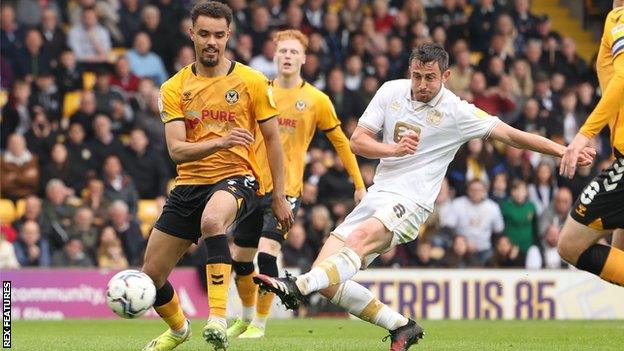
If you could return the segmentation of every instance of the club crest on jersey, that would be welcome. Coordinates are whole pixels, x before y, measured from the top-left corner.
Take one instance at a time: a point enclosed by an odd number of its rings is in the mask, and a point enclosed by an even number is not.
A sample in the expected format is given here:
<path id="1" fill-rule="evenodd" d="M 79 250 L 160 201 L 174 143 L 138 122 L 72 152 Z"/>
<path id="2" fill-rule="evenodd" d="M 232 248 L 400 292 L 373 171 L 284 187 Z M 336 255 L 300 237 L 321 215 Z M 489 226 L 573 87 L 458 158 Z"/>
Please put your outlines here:
<path id="1" fill-rule="evenodd" d="M 428 112 L 426 120 L 428 124 L 435 126 L 440 124 L 443 117 L 443 113 L 435 109 L 432 109 Z"/>
<path id="2" fill-rule="evenodd" d="M 184 91 L 182 95 L 182 101 L 190 101 L 191 99 L 191 91 Z"/>
<path id="3" fill-rule="evenodd" d="M 299 111 L 303 111 L 306 107 L 307 106 L 305 102 L 306 101 L 301 100 L 297 100 L 295 104 L 295 108 Z"/>
<path id="4" fill-rule="evenodd" d="M 239 94 L 236 90 L 232 89 L 228 91 L 227 91 L 225 95 L 225 99 L 229 104 L 233 104 L 237 102 L 239 99 Z"/>
<path id="5" fill-rule="evenodd" d="M 393 110 L 399 110 L 401 106 L 400 102 L 395 100 L 395 102 L 394 100 L 390 106 Z"/>

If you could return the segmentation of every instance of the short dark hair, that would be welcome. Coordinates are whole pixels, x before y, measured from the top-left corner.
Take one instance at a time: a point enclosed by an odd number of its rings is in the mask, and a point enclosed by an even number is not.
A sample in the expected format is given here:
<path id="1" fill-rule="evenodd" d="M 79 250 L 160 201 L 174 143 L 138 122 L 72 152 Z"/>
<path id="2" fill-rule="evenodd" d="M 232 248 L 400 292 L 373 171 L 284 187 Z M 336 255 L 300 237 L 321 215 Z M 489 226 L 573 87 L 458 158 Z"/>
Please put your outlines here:
<path id="1" fill-rule="evenodd" d="M 437 44 L 431 43 L 427 43 L 416 47 L 412 51 L 410 55 L 409 60 L 410 64 L 415 60 L 423 63 L 427 63 L 435 61 L 437 62 L 442 72 L 446 71 L 449 66 L 449 56 L 445 49 Z"/>
<path id="2" fill-rule="evenodd" d="M 229 27 L 233 19 L 232 11 L 230 7 L 222 3 L 215 1 L 200 1 L 192 8 L 191 13 L 191 19 L 194 26 L 198 17 L 201 16 L 205 16 L 216 19 L 223 18 L 226 20 L 228 27 Z"/>

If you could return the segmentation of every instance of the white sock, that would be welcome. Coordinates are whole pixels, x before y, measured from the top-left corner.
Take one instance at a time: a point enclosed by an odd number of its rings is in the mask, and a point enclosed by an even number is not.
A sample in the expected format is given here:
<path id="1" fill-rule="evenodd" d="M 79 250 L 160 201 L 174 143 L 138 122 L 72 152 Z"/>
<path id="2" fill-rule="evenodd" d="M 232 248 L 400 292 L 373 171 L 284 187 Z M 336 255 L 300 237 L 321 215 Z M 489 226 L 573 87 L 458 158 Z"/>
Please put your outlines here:
<path id="1" fill-rule="evenodd" d="M 208 319 L 208 321 L 216 321 L 222 325 L 223 327 L 227 329 L 227 320 L 224 318 L 216 316 L 210 316 Z"/>
<path id="2" fill-rule="evenodd" d="M 186 319 L 184 324 L 182 328 L 178 330 L 173 330 L 172 328 L 172 333 L 177 336 L 181 336 L 185 335 L 189 327 L 190 322 L 188 321 L 190 320 Z"/>
<path id="3" fill-rule="evenodd" d="M 251 305 L 253 306 L 246 307 L 248 306 L 242 306 L 242 315 L 241 317 L 243 321 L 248 323 L 251 322 L 254 317 L 255 313 L 255 306 Z"/>
<path id="4" fill-rule="evenodd" d="M 327 258 L 320 263 L 309 272 L 298 277 L 296 283 L 302 294 L 307 295 L 311 293 L 348 280 L 352 278 L 361 267 L 361 260 L 358 254 L 348 247 L 344 247 L 335 254 Z"/>
<path id="5" fill-rule="evenodd" d="M 388 330 L 393 330 L 408 323 L 407 318 L 392 310 L 386 305 L 382 303 L 367 289 L 361 285 L 351 280 L 348 280 L 340 285 L 331 302 L 346 309 L 350 313 L 359 318 Z"/>
<path id="6" fill-rule="evenodd" d="M 267 323 L 268 316 L 261 317 L 256 315 L 251 323 L 251 325 L 253 325 L 263 330 L 265 330 L 266 326 L 266 321 Z"/>

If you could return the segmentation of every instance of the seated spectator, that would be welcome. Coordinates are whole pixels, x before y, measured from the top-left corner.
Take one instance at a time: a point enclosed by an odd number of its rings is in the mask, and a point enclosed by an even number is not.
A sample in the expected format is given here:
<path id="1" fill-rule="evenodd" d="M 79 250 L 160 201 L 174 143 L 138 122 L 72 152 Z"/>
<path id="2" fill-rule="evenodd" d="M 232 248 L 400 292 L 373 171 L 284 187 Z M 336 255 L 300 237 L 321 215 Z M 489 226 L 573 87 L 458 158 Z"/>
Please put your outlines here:
<path id="1" fill-rule="evenodd" d="M 482 72 L 477 71 L 473 73 L 470 85 L 471 100 L 469 97 L 468 101 L 492 115 L 498 116 L 502 113 L 511 111 L 516 108 L 516 104 L 511 98 L 511 94 L 504 91 L 498 87 L 487 88 L 485 76 Z"/>
<path id="2" fill-rule="evenodd" d="M 44 48 L 49 54 L 52 60 L 51 65 L 56 66 L 58 57 L 59 57 L 62 51 L 66 46 L 67 39 L 64 31 L 58 19 L 58 12 L 54 9 L 49 7 L 44 9 L 43 9 L 41 21 L 38 28 L 43 37 L 44 44 Z"/>
<path id="3" fill-rule="evenodd" d="M 74 52 L 68 49 L 64 49 L 60 54 L 59 63 L 55 70 L 56 82 L 61 92 L 64 93 L 74 91 L 82 90 L 83 86 L 83 81 L 82 77 L 83 73 L 83 68 L 77 62 Z"/>
<path id="4" fill-rule="evenodd" d="M 49 239 L 53 249 L 61 249 L 68 240 L 68 235 L 66 231 L 71 224 L 74 217 L 76 208 L 73 204 L 74 200 L 69 198 L 74 194 L 72 190 L 66 187 L 64 183 L 58 179 L 51 179 L 46 186 L 46 197 L 43 203 L 42 210 L 44 216 L 50 224 L 52 228 Z"/>
<path id="5" fill-rule="evenodd" d="M 535 206 L 537 216 L 540 216 L 545 209 L 548 208 L 554 196 L 557 191 L 556 182 L 553 172 L 553 167 L 551 163 L 545 162 L 540 162 L 537 167 L 534 174 L 534 181 L 528 185 L 528 191 L 529 199 Z"/>
<path id="6" fill-rule="evenodd" d="M 111 77 L 108 70 L 101 69 L 96 72 L 96 80 L 93 89 L 96 101 L 96 109 L 98 112 L 106 114 L 110 116 L 112 114 L 114 107 L 114 102 L 120 101 L 123 103 L 125 98 L 123 90 L 115 86 L 111 86 Z"/>
<path id="7" fill-rule="evenodd" d="M 49 242 L 44 238 L 41 237 L 39 226 L 36 221 L 26 221 L 19 233 L 19 238 L 14 244 L 15 254 L 19 263 L 23 267 L 48 267 L 51 263 L 51 254 Z"/>
<path id="8" fill-rule="evenodd" d="M 527 61 L 522 59 L 517 59 L 512 64 L 512 68 L 510 74 L 513 95 L 519 97 L 523 99 L 528 99 L 533 95 L 533 91 L 534 87 L 531 73 L 531 69 Z"/>
<path id="9" fill-rule="evenodd" d="M 132 218 L 127 204 L 120 200 L 115 200 L 109 207 L 109 211 L 110 225 L 114 228 L 118 238 L 121 240 L 125 256 L 131 266 L 136 266 L 140 265 L 146 245 L 146 241 L 143 237 L 138 222 Z"/>
<path id="10" fill-rule="evenodd" d="M 68 155 L 68 151 L 64 144 L 58 143 L 52 147 L 51 158 L 49 162 L 44 166 L 41 184 L 42 189 L 51 179 L 57 178 L 61 180 L 68 186 L 73 189 L 75 193 L 79 194 L 86 184 L 85 174 L 86 170 L 81 168 L 79 164 L 77 165 L 71 163 Z"/>
<path id="11" fill-rule="evenodd" d="M 496 162 L 494 152 L 490 146 L 484 144 L 483 139 L 474 139 L 469 141 L 466 145 L 462 147 L 449 167 L 448 175 L 450 184 L 457 191 L 459 195 L 465 194 L 465 184 L 474 179 L 480 180 L 485 184 L 489 184 L 490 180 L 489 171 L 492 170 Z"/>
<path id="12" fill-rule="evenodd" d="M 26 143 L 31 151 L 33 153 L 38 156 L 39 165 L 42 166 L 49 162 L 52 148 L 59 136 L 56 126 L 59 125 L 55 122 L 50 122 L 47 115 L 41 106 L 33 106 L 33 117 L 30 129 L 28 131 L 24 136 L 26 140 Z"/>
<path id="13" fill-rule="evenodd" d="M 195 61 L 195 52 L 193 47 L 185 45 L 180 47 L 174 61 L 173 66 L 173 73 L 177 72 L 182 69 L 182 68 L 191 64 Z"/>
<path id="14" fill-rule="evenodd" d="M 369 267 L 374 268 L 401 268 L 405 266 L 404 261 L 398 254 L 398 248 L 399 247 L 395 246 L 387 251 L 381 254 L 371 263 Z"/>
<path id="15" fill-rule="evenodd" d="M 124 37 L 125 41 L 123 47 L 131 47 L 133 39 L 141 24 L 141 8 L 139 0 L 126 0 L 121 2 L 119 12 L 119 28 Z"/>
<path id="16" fill-rule="evenodd" d="M 113 202 L 117 200 L 121 200 L 128 205 L 131 213 L 135 214 L 137 209 L 138 197 L 138 193 L 131 177 L 127 174 L 125 172 L 118 156 L 114 155 L 110 155 L 105 158 L 103 169 L 103 179 L 105 187 L 104 195 L 109 201 Z"/>
<path id="17" fill-rule="evenodd" d="M 500 172 L 495 175 L 493 180 L 489 197 L 499 205 L 508 198 L 508 192 L 507 194 L 508 184 L 508 180 L 506 172 Z"/>
<path id="18" fill-rule="evenodd" d="M 81 94 L 78 110 L 70 117 L 71 123 L 79 123 L 83 128 L 86 133 L 86 138 L 91 139 L 94 134 L 93 127 L 94 121 L 96 114 L 97 103 L 95 95 L 92 91 L 86 91 Z"/>
<path id="19" fill-rule="evenodd" d="M 147 92 L 146 91 L 147 96 L 141 97 L 148 100 L 144 102 L 147 104 L 146 109 L 137 113 L 135 120 L 135 127 L 144 130 L 148 138 L 150 146 L 156 151 L 162 155 L 168 155 L 164 135 L 165 135 L 164 126 L 160 118 L 158 101 L 159 101 L 159 90 L 155 88 Z"/>
<path id="20" fill-rule="evenodd" d="M 537 100 L 533 98 L 529 98 L 525 103 L 522 112 L 518 118 L 513 124 L 513 126 L 521 130 L 531 133 L 535 133 L 544 137 L 546 137 L 550 134 L 552 126 L 548 122 L 546 119 L 539 117 L 540 108 Z"/>
<path id="21" fill-rule="evenodd" d="M 38 193 L 37 192 L 40 173 L 37 157 L 30 152 L 26 147 L 26 142 L 24 137 L 19 134 L 11 134 L 8 139 L 7 148 L 0 158 L 0 165 L 1 185 L 3 196 L 10 199 L 14 200 Z"/>
<path id="22" fill-rule="evenodd" d="M 121 242 L 113 228 L 107 225 L 102 231 L 99 241 L 97 253 L 97 264 L 99 268 L 104 269 L 122 270 L 128 268 L 129 264 L 125 256 Z"/>
<path id="23" fill-rule="evenodd" d="M 21 80 L 16 80 L 13 85 L 13 88 L 6 104 L 2 109 L 2 127 L 0 130 L 0 149 L 5 149 L 9 135 L 13 133 L 24 134 L 27 132 L 31 124 L 31 111 L 29 105 L 29 101 L 31 94 L 30 84 L 28 82 Z"/>
<path id="24" fill-rule="evenodd" d="M 52 262 L 55 267 L 90 267 L 94 266 L 93 262 L 89 256 L 84 250 L 84 246 L 80 238 L 74 237 L 68 240 L 62 251 L 58 251 L 54 253 Z"/>
<path id="25" fill-rule="evenodd" d="M 236 38 L 236 45 L 234 55 L 235 60 L 244 64 L 248 65 L 253 56 L 253 41 L 250 35 L 245 33 L 240 33 Z"/>
<path id="26" fill-rule="evenodd" d="M 442 265 L 446 268 L 465 268 L 477 266 L 479 265 L 477 258 L 475 255 L 468 252 L 468 241 L 466 237 L 462 235 L 455 235 L 453 238 L 451 249 L 447 252 L 442 261 Z"/>
<path id="27" fill-rule="evenodd" d="M 91 151 L 85 141 L 86 133 L 82 124 L 73 122 L 69 126 L 65 143 L 68 154 L 69 163 L 71 164 L 73 168 L 80 170 L 85 181 L 95 176 L 94 166 Z"/>
<path id="28" fill-rule="evenodd" d="M 125 168 L 136 186 L 140 198 L 145 199 L 153 199 L 160 196 L 165 196 L 167 184 L 170 178 L 166 164 L 160 153 L 157 152 L 150 147 L 148 138 L 143 130 L 134 128 L 130 134 L 130 140 L 124 158 L 124 162 Z"/>
<path id="29" fill-rule="evenodd" d="M 97 114 L 93 121 L 94 138 L 90 140 L 89 147 L 92 154 L 92 161 L 96 168 L 96 171 L 100 172 L 106 158 L 111 155 L 122 155 L 124 151 L 123 145 L 114 135 L 112 131 L 111 119 L 105 114 Z"/>
<path id="30" fill-rule="evenodd" d="M 537 215 L 535 206 L 528 198 L 528 193 L 526 183 L 520 180 L 513 180 L 511 187 L 511 197 L 501 205 L 501 210 L 505 223 L 505 235 L 510 239 L 513 244 L 519 248 L 521 254 L 525 256 L 530 246 L 536 243 L 537 233 Z"/>
<path id="31" fill-rule="evenodd" d="M 468 182 L 467 195 L 454 199 L 452 203 L 452 208 L 446 221 L 449 227 L 453 228 L 455 233 L 464 236 L 468 239 L 468 252 L 477 256 L 479 265 L 483 265 L 492 254 L 492 245 L 491 240 L 492 236 L 503 231 L 504 227 L 504 221 L 498 205 L 487 197 L 487 186 L 481 181 L 477 179 Z"/>
<path id="32" fill-rule="evenodd" d="M 43 108 L 45 113 L 54 121 L 58 122 L 60 120 L 61 116 L 62 96 L 56 84 L 54 76 L 50 70 L 41 73 L 35 77 L 32 94 L 30 98 L 30 105 L 32 106 L 37 105 Z"/>
<path id="33" fill-rule="evenodd" d="M 302 270 L 310 269 L 315 258 L 316 254 L 309 245 L 306 244 L 306 232 L 303 224 L 299 221 L 297 221 L 290 230 L 285 243 L 282 249 L 283 258 L 283 265 L 286 267 L 297 267 Z"/>
<path id="34" fill-rule="evenodd" d="M 0 26 L 1 30 L 0 31 L 3 54 L 2 56 L 7 55 L 8 58 L 12 60 L 17 49 L 23 46 L 24 34 L 24 30 L 15 19 L 15 10 L 13 6 L 3 3 L 1 7 Z"/>
<path id="35" fill-rule="evenodd" d="M 47 50 L 45 50 L 43 46 L 44 42 L 41 33 L 35 28 L 31 28 L 26 31 L 24 46 L 16 51 L 14 62 L 15 74 L 17 78 L 24 79 L 31 82 L 37 76 L 43 73 L 50 73 L 51 69 L 50 64 L 51 58 Z"/>
<path id="36" fill-rule="evenodd" d="M 128 59 L 124 56 L 120 56 L 115 63 L 114 71 L 111 76 L 110 83 L 112 86 L 120 88 L 125 94 L 125 98 L 127 99 L 135 93 L 138 89 L 139 82 L 139 78 L 131 71 L 130 65 Z"/>
<path id="37" fill-rule="evenodd" d="M 68 35 L 68 45 L 72 50 L 76 56 L 77 61 L 86 64 L 93 64 L 104 63 L 108 60 L 108 56 L 112 46 L 110 34 L 106 28 L 98 23 L 98 19 L 95 6 L 91 7 L 85 7 L 82 9 L 81 22 L 74 25 L 70 28 Z"/>
<path id="38" fill-rule="evenodd" d="M 426 239 L 423 239 L 412 242 L 412 245 L 408 245 L 411 249 L 409 257 L 408 265 L 420 268 L 432 268 L 438 266 L 438 262 L 432 256 L 432 246 L 430 241 Z"/>
<path id="39" fill-rule="evenodd" d="M 160 56 L 151 51 L 152 43 L 149 35 L 144 32 L 138 32 L 135 37 L 133 47 L 126 54 L 130 67 L 131 72 L 138 77 L 143 78 L 152 78 L 157 85 L 161 84 L 168 79 L 168 74 L 164 64 Z"/>
<path id="40" fill-rule="evenodd" d="M 249 61 L 249 66 L 263 73 L 266 77 L 270 79 L 274 79 L 277 75 L 277 69 L 276 65 L 273 60 L 275 53 L 276 49 L 276 45 L 274 41 L 269 39 L 262 45 L 262 53 L 255 56 Z"/>
<path id="41" fill-rule="evenodd" d="M 517 246 L 513 245 L 510 239 L 505 235 L 499 235 L 494 238 L 495 243 L 494 244 L 495 249 L 491 258 L 487 261 L 486 266 L 492 268 L 519 268 L 524 267 L 524 257 Z"/>
<path id="42" fill-rule="evenodd" d="M 306 244 L 312 248 L 313 252 L 318 253 L 321 246 L 325 239 L 330 233 L 333 227 L 329 210 L 324 205 L 316 205 L 311 210 L 308 225 L 305 231 L 306 233 Z"/>
<path id="43" fill-rule="evenodd" d="M 574 89 L 567 89 L 561 96 L 560 103 L 560 107 L 552 117 L 557 125 L 557 130 L 550 134 L 553 135 L 563 135 L 564 142 L 567 144 L 571 143 L 579 129 L 583 124 L 586 117 L 585 115 L 581 115 L 577 109 L 577 97 Z"/>
<path id="44" fill-rule="evenodd" d="M 17 259 L 14 246 L 11 242 L 7 240 L 4 230 L 0 230 L 0 269 L 6 270 L 7 269 L 16 269 L 20 267 L 20 264 Z"/>
<path id="45" fill-rule="evenodd" d="M 341 22 L 345 29 L 351 33 L 355 32 L 359 28 L 365 12 L 361 11 L 361 0 L 347 0 L 341 10 L 339 14 Z"/>
<path id="46" fill-rule="evenodd" d="M 557 245 L 559 237 L 560 231 L 560 227 L 553 224 L 546 229 L 546 234 L 542 242 L 543 258 L 543 268 L 553 269 L 568 268 L 569 266 L 560 256 L 558 252 Z"/>
<path id="47" fill-rule="evenodd" d="M 148 34 L 151 42 L 151 50 L 161 58 L 165 66 L 166 67 L 171 60 L 173 53 L 171 49 L 176 43 L 172 42 L 172 34 L 175 30 L 172 28 L 167 28 L 165 24 L 162 21 L 161 11 L 154 5 L 149 4 L 144 6 L 141 15 L 141 24 L 139 28 L 139 32 L 144 32 Z"/>
<path id="48" fill-rule="evenodd" d="M 326 173 L 321 176 L 318 183 L 319 197 L 322 203 L 328 206 L 332 202 L 339 200 L 352 199 L 355 191 L 355 188 L 347 171 L 342 161 L 337 154 L 333 154 L 333 165 L 328 169 Z"/>
<path id="49" fill-rule="evenodd" d="M 462 50 L 454 55 L 455 63 L 450 68 L 452 79 L 448 80 L 445 86 L 454 93 L 462 96 L 468 92 L 474 70 L 470 60 L 470 52 L 467 50 Z"/>
<path id="50" fill-rule="evenodd" d="M 12 223 L 13 228 L 19 232 L 22 228 L 23 224 L 29 221 L 33 221 L 38 224 L 40 229 L 40 233 L 43 238 L 48 239 L 52 230 L 51 224 L 46 217 L 42 212 L 42 203 L 41 199 L 34 195 L 31 195 L 25 198 L 25 204 L 24 213 L 17 219 Z"/>
<path id="51" fill-rule="evenodd" d="M 88 207 L 79 207 L 76 211 L 72 225 L 69 227 L 67 231 L 69 238 L 77 238 L 81 241 L 85 251 L 90 257 L 93 260 L 96 256 L 97 247 L 99 234 L 97 229 L 94 225 L 94 215 L 92 210 Z"/>
<path id="52" fill-rule="evenodd" d="M 108 220 L 108 208 L 110 204 L 109 200 L 104 195 L 104 183 L 99 179 L 93 178 L 88 180 L 87 186 L 82 193 L 82 204 L 92 210 L 94 217 L 93 224 L 98 227 L 103 226 Z"/>
<path id="53" fill-rule="evenodd" d="M 555 193 L 553 198 L 548 207 L 544 209 L 539 218 L 538 231 L 541 238 L 545 238 L 546 230 L 553 224 L 559 228 L 561 228 L 565 222 L 573 204 L 573 199 L 571 191 L 565 187 L 560 187 Z"/>
<path id="54" fill-rule="evenodd" d="M 580 79 L 584 78 L 588 71 L 588 66 L 584 59 L 580 57 L 577 51 L 576 44 L 573 38 L 567 36 L 562 39 L 561 46 L 561 55 L 563 59 L 563 62 L 558 62 L 557 66 L 557 70 L 565 76 L 566 80 L 570 85 L 578 83 Z"/>

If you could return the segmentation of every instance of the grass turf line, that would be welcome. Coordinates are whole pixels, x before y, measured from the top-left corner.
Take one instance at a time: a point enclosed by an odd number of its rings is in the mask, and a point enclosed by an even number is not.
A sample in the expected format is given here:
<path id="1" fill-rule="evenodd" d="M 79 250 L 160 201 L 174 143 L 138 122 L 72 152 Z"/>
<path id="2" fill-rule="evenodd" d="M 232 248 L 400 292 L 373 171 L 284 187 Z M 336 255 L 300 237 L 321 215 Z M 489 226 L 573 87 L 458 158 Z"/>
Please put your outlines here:
<path id="1" fill-rule="evenodd" d="M 425 339 L 409 350 L 459 350 L 463 351 L 480 350 L 543 350 L 554 351 L 585 350 L 600 351 L 621 350 L 624 343 L 624 321 L 422 321 L 426 333 Z M 164 331 L 166 327 L 161 320 L 77 320 L 55 321 L 14 321 L 12 325 L 12 336 L 13 350 L 140 350 L 150 340 Z M 389 350 L 389 341 L 382 343 L 381 338 L 387 334 L 384 330 L 363 322 L 344 319 L 298 319 L 294 320 L 269 320 L 267 336 L 260 340 L 231 340 L 228 351 L 249 350 L 286 350 L 290 351 L 327 350 L 351 351 L 370 350 Z M 200 335 L 204 320 L 195 320 L 191 323 L 193 335 L 190 341 L 180 346 L 176 350 L 210 350 Z"/>

